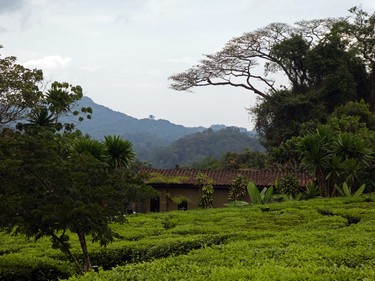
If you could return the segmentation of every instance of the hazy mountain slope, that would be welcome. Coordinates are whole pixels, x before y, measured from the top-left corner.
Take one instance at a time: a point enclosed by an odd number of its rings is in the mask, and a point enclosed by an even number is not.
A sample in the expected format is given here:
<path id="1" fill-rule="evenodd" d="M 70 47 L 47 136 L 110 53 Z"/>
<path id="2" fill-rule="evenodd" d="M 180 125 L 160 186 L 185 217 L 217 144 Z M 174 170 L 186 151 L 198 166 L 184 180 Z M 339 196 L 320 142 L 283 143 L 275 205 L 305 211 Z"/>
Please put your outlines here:
<path id="1" fill-rule="evenodd" d="M 202 131 L 206 128 L 202 127 L 188 128 L 181 125 L 176 125 L 166 120 L 142 119 L 137 119 L 122 113 L 114 111 L 104 106 L 97 104 L 87 97 L 84 97 L 78 104 L 79 107 L 85 106 L 86 107 L 90 106 L 93 110 L 93 115 L 91 120 L 86 120 L 77 126 L 82 132 L 87 133 L 92 137 L 97 139 L 101 139 L 106 135 L 119 135 L 124 136 L 129 139 L 137 139 L 142 138 L 144 133 L 144 138 L 148 138 L 155 137 L 166 144 L 173 142 L 183 136 L 193 133 Z"/>
<path id="2" fill-rule="evenodd" d="M 217 131 L 210 129 L 189 135 L 182 138 L 165 147 L 157 149 L 148 156 L 147 160 L 151 163 L 153 167 L 160 168 L 173 168 L 177 165 L 182 166 L 190 165 L 209 156 L 219 158 L 227 152 L 234 152 L 238 153 L 242 152 L 246 147 L 254 151 L 261 151 L 265 149 L 260 144 L 257 138 L 247 133 L 241 132 L 238 128 L 232 127 L 227 127 L 227 128 Z"/>
<path id="3" fill-rule="evenodd" d="M 84 107 L 91 107 L 93 111 L 92 119 L 84 121 L 76 125 L 84 134 L 88 134 L 95 139 L 102 139 L 107 135 L 118 135 L 131 141 L 137 154 L 138 159 L 142 161 L 149 162 L 156 167 L 171 167 L 178 164 L 192 163 L 206 156 L 220 157 L 224 153 L 228 151 L 240 152 L 245 148 L 249 148 L 253 150 L 261 149 L 259 143 L 255 137 L 250 136 L 250 132 L 243 128 L 227 127 L 223 125 L 213 125 L 210 130 L 203 127 L 194 127 L 190 128 L 174 124 L 166 120 L 142 119 L 138 119 L 116 111 L 101 105 L 97 104 L 88 97 L 84 97 L 77 105 L 77 108 Z M 204 132 L 201 135 L 196 133 Z M 172 154 L 171 151 L 178 151 Z M 213 132 L 221 132 L 216 134 Z"/>

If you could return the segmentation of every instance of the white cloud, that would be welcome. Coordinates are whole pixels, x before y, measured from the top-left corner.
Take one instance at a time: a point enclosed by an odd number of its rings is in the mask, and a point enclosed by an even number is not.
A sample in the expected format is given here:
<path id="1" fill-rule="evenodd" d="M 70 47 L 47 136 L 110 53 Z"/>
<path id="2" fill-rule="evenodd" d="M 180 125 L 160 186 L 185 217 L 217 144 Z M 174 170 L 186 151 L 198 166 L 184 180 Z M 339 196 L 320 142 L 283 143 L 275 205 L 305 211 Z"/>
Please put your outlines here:
<path id="1" fill-rule="evenodd" d="M 55 55 L 51 56 L 45 56 L 39 59 L 33 59 L 23 63 L 24 66 L 30 68 L 38 68 L 44 70 L 51 70 L 62 69 L 70 65 L 72 61 L 73 60 L 69 57 L 63 57 L 58 55 Z"/>

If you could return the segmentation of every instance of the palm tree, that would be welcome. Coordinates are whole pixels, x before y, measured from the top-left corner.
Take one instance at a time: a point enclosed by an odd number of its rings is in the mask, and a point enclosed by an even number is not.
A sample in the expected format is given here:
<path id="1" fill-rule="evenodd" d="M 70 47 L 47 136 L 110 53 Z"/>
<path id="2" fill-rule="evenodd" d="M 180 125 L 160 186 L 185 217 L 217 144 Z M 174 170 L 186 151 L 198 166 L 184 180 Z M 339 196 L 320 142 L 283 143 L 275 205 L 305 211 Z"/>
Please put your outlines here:
<path id="1" fill-rule="evenodd" d="M 106 148 L 102 143 L 96 140 L 91 139 L 87 138 L 79 138 L 74 141 L 72 145 L 72 149 L 75 153 L 82 154 L 87 154 L 92 156 L 98 160 L 102 162 L 106 162 L 108 159 Z"/>
<path id="2" fill-rule="evenodd" d="M 130 168 L 135 159 L 136 154 L 135 153 L 131 142 L 126 140 L 121 139 L 119 136 L 106 136 L 104 142 L 105 146 L 106 146 L 109 157 L 109 162 L 110 166 L 114 169 L 122 167 Z"/>
<path id="3" fill-rule="evenodd" d="M 333 136 L 332 132 L 328 126 L 322 126 L 317 129 L 315 133 L 310 134 L 306 136 L 301 140 L 299 148 L 301 152 L 301 162 L 303 167 L 314 177 L 318 184 L 320 189 L 320 196 L 329 196 L 329 187 L 326 180 L 327 175 L 325 169 L 328 165 L 330 159 L 332 155 L 330 149 L 330 144 Z"/>
<path id="4" fill-rule="evenodd" d="M 54 131 L 59 129 L 58 128 L 55 123 L 54 115 L 50 113 L 47 108 L 43 106 L 44 107 L 37 107 L 32 110 L 28 115 L 27 119 L 28 123 L 22 124 L 24 123 L 18 123 L 17 125 L 17 129 L 22 130 L 33 129 L 43 127 Z"/>
<path id="5" fill-rule="evenodd" d="M 360 177 L 364 170 L 371 165 L 373 151 L 363 137 L 359 134 L 355 134 L 344 132 L 338 135 L 332 146 L 332 152 L 336 155 L 341 159 L 342 167 L 342 181 L 355 186 L 359 187 L 362 183 L 360 181 Z"/>

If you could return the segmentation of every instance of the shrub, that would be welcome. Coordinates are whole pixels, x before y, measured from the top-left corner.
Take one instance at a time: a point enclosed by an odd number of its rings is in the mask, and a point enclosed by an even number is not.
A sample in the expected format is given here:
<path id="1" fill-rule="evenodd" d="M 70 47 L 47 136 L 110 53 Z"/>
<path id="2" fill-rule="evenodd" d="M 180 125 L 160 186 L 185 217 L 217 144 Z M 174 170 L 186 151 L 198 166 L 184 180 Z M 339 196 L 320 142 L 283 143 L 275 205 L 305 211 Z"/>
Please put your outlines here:
<path id="1" fill-rule="evenodd" d="M 294 175 L 286 175 L 282 177 L 275 186 L 276 186 L 276 191 L 281 194 L 292 196 L 293 198 L 299 194 L 300 192 L 298 180 Z"/>

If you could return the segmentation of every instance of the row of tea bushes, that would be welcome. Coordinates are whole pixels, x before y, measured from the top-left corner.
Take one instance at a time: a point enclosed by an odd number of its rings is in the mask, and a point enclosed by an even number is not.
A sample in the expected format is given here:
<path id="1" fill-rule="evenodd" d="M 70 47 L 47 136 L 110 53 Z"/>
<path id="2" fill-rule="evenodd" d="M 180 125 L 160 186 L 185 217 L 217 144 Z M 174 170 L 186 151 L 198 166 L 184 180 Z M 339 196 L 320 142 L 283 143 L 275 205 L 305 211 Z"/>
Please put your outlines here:
<path id="1" fill-rule="evenodd" d="M 68 278 L 76 273 L 74 267 L 71 263 L 63 261 L 55 260 L 49 257 L 41 257 L 37 258 L 30 255 L 25 255 L 18 253 L 8 254 L 6 259 L 0 258 L 0 280 L 13 281 L 24 281 L 35 280 L 42 281 L 57 280 L 65 278 Z"/>
<path id="2" fill-rule="evenodd" d="M 310 228 L 304 231 L 287 231 L 268 237 L 250 240 L 233 241 L 227 244 L 196 250 L 188 254 L 175 257 L 170 257 L 149 262 L 118 267 L 111 271 L 101 271 L 97 273 L 89 273 L 82 277 L 72 277 L 69 281 L 118 280 L 264 280 L 375 280 L 375 247 L 373 238 L 375 233 L 374 227 L 352 225 L 347 227 L 322 231 L 317 228 L 316 232 Z"/>
<path id="3" fill-rule="evenodd" d="M 284 203 L 264 206 L 239 209 L 230 209 L 199 211 L 195 225 L 206 217 L 211 232 L 215 227 L 211 226 L 209 218 L 216 218 L 216 224 L 221 225 L 223 233 L 232 234 L 226 243 L 194 250 L 185 255 L 169 257 L 151 261 L 117 267 L 110 271 L 101 270 L 97 273 L 91 272 L 81 277 L 71 277 L 69 281 L 130 280 L 375 280 L 375 203 L 364 198 L 354 200 L 340 199 L 330 199 Z M 182 221 L 177 220 L 176 225 L 167 231 L 174 232 L 182 226 L 187 230 L 188 226 Z M 193 216 L 198 213 L 191 212 L 188 216 Z M 230 216 L 237 213 L 237 219 Z M 179 217 L 174 212 L 172 216 Z"/>
<path id="4" fill-rule="evenodd" d="M 342 270 L 354 271 L 355 266 L 363 264 L 365 272 L 368 265 L 367 259 L 372 259 L 372 240 L 367 238 L 375 235 L 375 204 L 370 196 L 350 200 L 340 198 L 290 202 L 240 208 L 215 209 L 132 215 L 128 217 L 129 222 L 123 225 L 113 224 L 112 228 L 123 237 L 102 249 L 98 244 L 89 243 L 89 250 L 94 264 L 106 270 L 119 265 L 127 265 L 96 275 L 92 273 L 82 278 L 97 278 L 112 279 L 111 274 L 120 274 L 120 279 L 125 279 L 129 276 L 144 276 L 144 279 L 153 278 L 152 270 L 157 271 L 165 266 L 179 270 L 180 265 L 173 262 L 186 263 L 186 275 L 189 268 L 193 269 L 195 265 L 188 257 L 193 256 L 195 260 L 200 260 L 199 271 L 207 271 L 210 276 L 216 276 L 210 267 L 205 268 L 208 259 L 209 264 L 222 270 L 223 277 L 236 272 L 241 275 L 254 274 L 248 271 L 265 270 L 268 265 L 263 259 L 267 260 L 272 252 L 286 258 L 286 253 L 291 253 L 291 257 L 296 256 L 296 261 L 286 264 L 274 263 L 275 268 L 288 269 L 309 268 L 309 263 L 317 272 L 321 272 L 315 267 L 317 258 L 320 262 L 333 261 L 323 271 L 332 272 L 334 263 Z M 48 239 L 43 239 L 35 243 L 18 236 L 11 236 L 0 233 L 0 272 L 0 280 L 54 280 L 71 276 L 75 271 L 73 264 L 69 263 L 59 251 L 52 250 Z M 344 259 L 338 254 L 333 257 L 327 256 L 325 251 L 335 253 L 336 247 L 340 247 L 353 254 L 350 259 Z M 322 245 L 320 252 L 306 251 L 312 254 L 303 258 L 302 253 L 310 245 Z M 161 269 L 159 277 L 163 280 L 164 275 L 173 280 L 175 272 Z M 73 252 L 80 253 L 77 238 L 72 235 Z M 230 247 L 240 245 L 238 251 L 243 254 L 238 257 L 232 254 Z M 224 266 L 229 259 L 243 261 L 230 266 Z M 225 248 L 226 258 L 217 258 Z M 253 267 L 255 258 L 261 269 Z M 362 255 L 355 252 L 356 248 L 366 253 Z M 248 257 L 256 249 L 257 256 Z M 199 274 L 190 276 L 199 280 Z M 151 267 L 149 272 L 142 267 Z M 300 241 L 310 241 L 304 244 Z M 348 249 L 342 246 L 348 244 Z"/>

